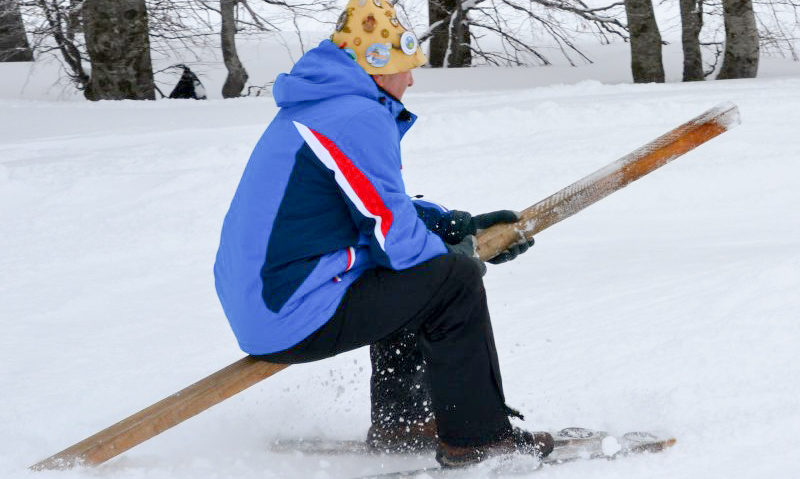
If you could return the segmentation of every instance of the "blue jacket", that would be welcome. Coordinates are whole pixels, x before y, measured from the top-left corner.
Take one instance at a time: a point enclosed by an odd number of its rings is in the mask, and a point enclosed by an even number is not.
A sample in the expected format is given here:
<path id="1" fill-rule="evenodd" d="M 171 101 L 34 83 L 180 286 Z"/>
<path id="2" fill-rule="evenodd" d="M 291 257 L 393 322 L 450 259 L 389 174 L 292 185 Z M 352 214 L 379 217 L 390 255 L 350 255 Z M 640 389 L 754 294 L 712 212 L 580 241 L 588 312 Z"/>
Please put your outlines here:
<path id="1" fill-rule="evenodd" d="M 406 193 L 401 174 L 400 140 L 417 118 L 376 86 L 370 76 L 344 52 L 327 40 L 301 58 L 289 74 L 280 74 L 272 91 L 280 110 L 254 148 L 224 221 L 214 269 L 217 294 L 242 350 L 250 354 L 265 354 L 284 350 L 303 340 L 331 318 L 349 286 L 368 268 L 405 269 L 447 252 L 443 241 L 425 225 L 440 222 L 443 211 L 430 204 L 415 204 Z"/>

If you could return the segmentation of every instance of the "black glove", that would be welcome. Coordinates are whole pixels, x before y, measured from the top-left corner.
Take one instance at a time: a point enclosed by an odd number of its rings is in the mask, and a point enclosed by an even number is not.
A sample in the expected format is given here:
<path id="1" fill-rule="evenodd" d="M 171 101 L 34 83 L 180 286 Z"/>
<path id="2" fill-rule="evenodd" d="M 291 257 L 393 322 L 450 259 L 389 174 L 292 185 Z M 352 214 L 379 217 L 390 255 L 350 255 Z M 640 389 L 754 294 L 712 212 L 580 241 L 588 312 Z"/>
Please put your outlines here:
<path id="1" fill-rule="evenodd" d="M 452 210 L 443 215 L 433 231 L 443 239 L 447 244 L 454 245 L 459 243 L 468 235 L 475 235 L 475 230 L 472 224 L 473 219 L 470 213 L 464 211 Z"/>
<path id="2" fill-rule="evenodd" d="M 487 269 L 485 264 L 479 257 L 476 250 L 477 246 L 477 241 L 474 235 L 466 235 L 462 241 L 454 245 L 444 243 L 449 253 L 461 254 L 472 259 L 477 263 L 481 273 L 481 277 L 485 275 Z"/>
<path id="3" fill-rule="evenodd" d="M 507 262 L 512 260 L 529 249 L 535 242 L 532 237 L 529 241 L 527 241 L 513 245 L 490 260 L 488 262 L 495 265 Z"/>
<path id="4" fill-rule="evenodd" d="M 520 218 L 517 212 L 510 210 L 500 210 L 484 214 L 477 215 L 472 218 L 471 224 L 472 230 L 469 234 L 475 234 L 480 230 L 486 229 L 496 224 L 512 223 L 517 222 Z"/>
<path id="5" fill-rule="evenodd" d="M 457 244 L 463 240 L 467 235 L 476 235 L 478 231 L 500 223 L 512 223 L 518 221 L 519 218 L 518 213 L 510 210 L 502 210 L 474 216 L 467 212 L 456 210 L 452 210 L 447 213 L 434 225 L 430 229 L 447 243 L 452 245 Z"/>
<path id="6" fill-rule="evenodd" d="M 472 217 L 472 222 L 475 228 L 476 232 L 497 224 L 518 222 L 520 218 L 517 212 L 509 210 L 501 210 Z M 495 265 L 511 261 L 534 245 L 534 239 L 515 244 L 488 261 L 490 263 Z"/>

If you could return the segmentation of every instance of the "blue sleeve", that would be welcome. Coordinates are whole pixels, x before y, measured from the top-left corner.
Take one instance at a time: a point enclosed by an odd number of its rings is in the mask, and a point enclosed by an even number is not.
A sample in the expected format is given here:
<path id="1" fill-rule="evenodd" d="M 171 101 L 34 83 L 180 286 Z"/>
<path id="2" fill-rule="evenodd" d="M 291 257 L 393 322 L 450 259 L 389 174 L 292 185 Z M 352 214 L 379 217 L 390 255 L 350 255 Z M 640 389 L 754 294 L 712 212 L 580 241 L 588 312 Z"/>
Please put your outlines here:
<path id="1" fill-rule="evenodd" d="M 327 167 L 334 171 L 335 180 L 344 194 L 352 217 L 359 230 L 370 237 L 370 254 L 379 265 L 396 270 L 405 269 L 447 252 L 444 242 L 429 230 L 418 217 L 414 205 L 406 193 L 400 170 L 401 161 L 398 131 L 393 119 L 385 110 L 377 107 L 355 115 L 332 139 L 312 130 L 305 131 L 298 125 L 298 130 L 314 152 Z"/>
<path id="2" fill-rule="evenodd" d="M 436 224 L 439 223 L 442 218 L 448 211 L 445 207 L 429 201 L 418 199 L 422 196 L 421 196 L 411 198 L 414 206 L 417 212 L 418 217 L 421 219 L 428 229 L 433 231 Z"/>
<path id="3" fill-rule="evenodd" d="M 467 234 L 475 234 L 471 221 L 471 216 L 468 212 L 455 210 L 448 210 L 438 204 L 414 198 L 413 202 L 418 215 L 428 229 L 439 237 L 445 242 L 449 244 L 458 244 Z"/>

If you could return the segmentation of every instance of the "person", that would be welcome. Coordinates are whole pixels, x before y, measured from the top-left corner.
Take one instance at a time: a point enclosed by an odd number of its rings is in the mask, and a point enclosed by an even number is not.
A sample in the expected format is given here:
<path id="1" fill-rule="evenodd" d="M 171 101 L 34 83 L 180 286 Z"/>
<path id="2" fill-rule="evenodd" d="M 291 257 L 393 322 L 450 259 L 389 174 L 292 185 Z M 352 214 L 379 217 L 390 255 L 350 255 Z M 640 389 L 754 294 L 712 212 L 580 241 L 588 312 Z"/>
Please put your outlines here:
<path id="1" fill-rule="evenodd" d="M 190 99 L 203 100 L 207 99 L 205 89 L 197 76 L 188 66 L 181 64 L 175 66 L 183 69 L 181 77 L 169 96 L 170 99 Z"/>
<path id="2" fill-rule="evenodd" d="M 548 433 L 531 433 L 511 426 L 508 416 L 519 415 L 506 405 L 482 276 L 487 269 L 476 253 L 476 232 L 495 224 L 517 221 L 517 213 L 506 210 L 473 216 L 465 211 L 451 211 L 406 193 L 401 173 L 400 141 L 417 118 L 400 103 L 406 89 L 414 84 L 411 70 L 427 62 L 413 33 L 402 25 L 388 0 L 350 0 L 338 21 L 335 33 L 299 59 L 289 74 L 280 74 L 272 91 L 280 109 L 256 145 L 247 164 L 224 221 L 214 269 L 217 294 L 242 350 L 267 361 L 290 364 L 315 361 L 370 344 L 373 367 L 371 381 L 372 421 L 367 440 L 373 447 L 394 451 L 435 449 L 438 462 L 447 467 L 465 466 L 498 454 L 521 452 L 542 457 L 553 449 L 553 439 Z M 506 262 L 529 248 L 533 241 L 512 246 L 491 262 Z"/>

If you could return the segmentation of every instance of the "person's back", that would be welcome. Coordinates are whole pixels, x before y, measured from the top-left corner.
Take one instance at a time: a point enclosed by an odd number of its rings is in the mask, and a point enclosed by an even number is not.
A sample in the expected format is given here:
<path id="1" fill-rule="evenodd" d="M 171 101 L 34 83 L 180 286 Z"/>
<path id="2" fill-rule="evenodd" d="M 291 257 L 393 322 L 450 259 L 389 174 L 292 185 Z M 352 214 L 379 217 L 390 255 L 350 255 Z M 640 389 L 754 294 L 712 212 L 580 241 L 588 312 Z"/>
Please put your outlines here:
<path id="1" fill-rule="evenodd" d="M 332 43 L 327 40 L 300 60 L 289 75 L 280 75 L 273 90 L 280 111 L 254 148 L 224 223 L 215 269 L 217 291 L 243 350 L 251 354 L 267 354 L 291 346 L 327 321 L 349 286 L 361 272 L 381 262 L 403 267 L 409 258 L 426 259 L 445 252 L 440 240 L 415 221 L 411 223 L 417 230 L 387 238 L 388 250 L 373 252 L 387 257 L 382 261 L 370 252 L 370 231 L 360 232 L 351 211 L 369 203 L 384 202 L 388 210 L 377 215 L 416 217 L 416 212 L 404 202 L 390 196 L 402 188 L 399 142 L 403 132 L 413 123 L 413 116 L 403 113 L 402 105 L 383 94 L 363 69 Z M 313 148 L 327 148 L 340 152 L 333 165 L 326 165 L 326 151 L 314 153 Z M 385 218 L 382 225 L 387 230 L 394 219 Z M 353 187 L 350 193 L 341 189 L 340 182 Z M 377 189 L 388 190 L 382 199 L 377 193 Z"/>

